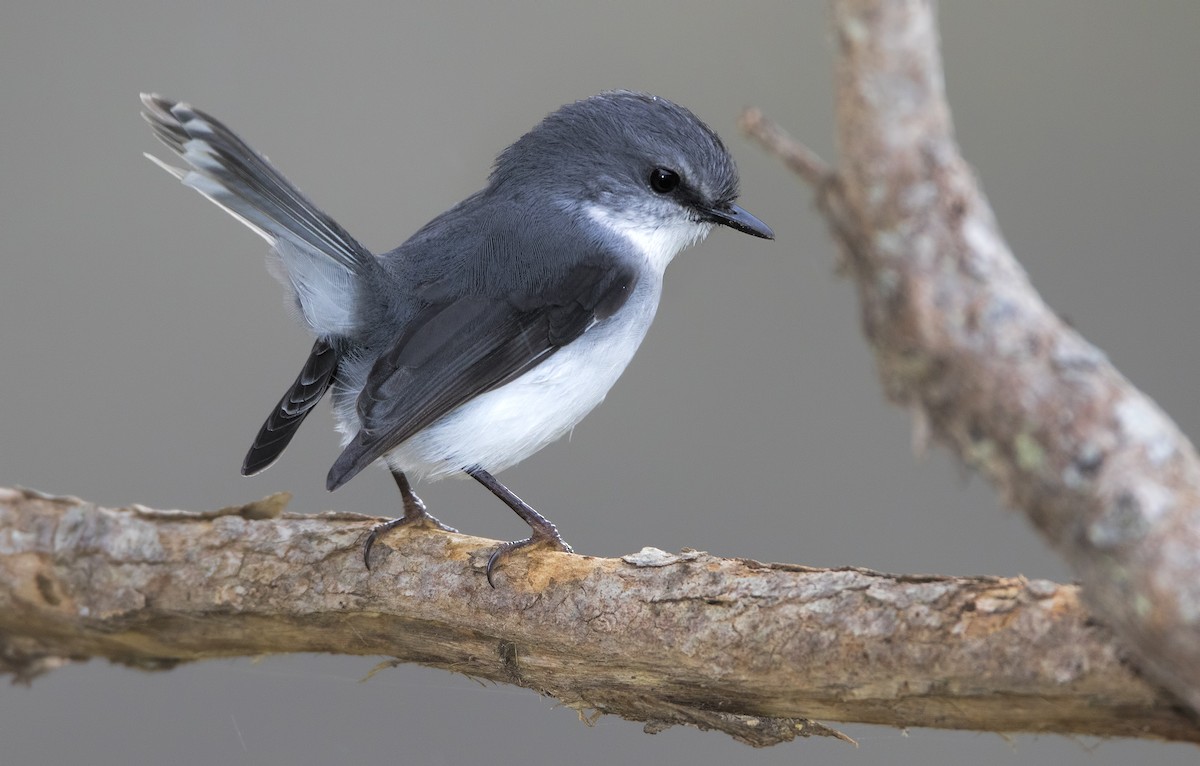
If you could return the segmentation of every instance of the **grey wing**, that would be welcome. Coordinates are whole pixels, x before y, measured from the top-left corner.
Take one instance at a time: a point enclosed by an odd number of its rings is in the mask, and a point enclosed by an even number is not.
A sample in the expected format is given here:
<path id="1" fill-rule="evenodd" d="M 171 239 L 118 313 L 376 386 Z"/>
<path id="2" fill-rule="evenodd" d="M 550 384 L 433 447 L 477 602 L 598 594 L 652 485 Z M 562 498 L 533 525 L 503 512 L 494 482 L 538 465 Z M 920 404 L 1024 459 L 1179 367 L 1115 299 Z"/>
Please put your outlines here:
<path id="1" fill-rule="evenodd" d="M 330 491 L 342 486 L 365 467 L 440 418 L 475 397 L 516 378 L 585 332 L 592 324 L 613 314 L 625 303 L 636 281 L 636 272 L 629 267 L 605 263 L 585 263 L 572 268 L 556 286 L 539 294 L 504 298 L 472 295 L 427 308 L 411 323 L 410 328 L 375 364 L 357 401 L 362 428 L 333 465 L 326 483 Z"/>

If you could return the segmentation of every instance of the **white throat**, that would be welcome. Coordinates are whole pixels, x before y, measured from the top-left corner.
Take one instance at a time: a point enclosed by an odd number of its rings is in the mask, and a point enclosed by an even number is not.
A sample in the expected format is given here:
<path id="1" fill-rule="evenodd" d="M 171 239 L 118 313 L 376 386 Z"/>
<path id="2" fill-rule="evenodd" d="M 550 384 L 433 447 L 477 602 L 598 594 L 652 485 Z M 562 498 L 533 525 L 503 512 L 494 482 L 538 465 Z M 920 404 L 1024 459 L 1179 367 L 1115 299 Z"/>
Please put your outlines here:
<path id="1" fill-rule="evenodd" d="M 595 204 L 586 208 L 587 215 L 595 222 L 628 241 L 645 257 L 652 268 L 661 276 L 672 259 L 682 250 L 706 237 L 712 228 L 713 224 L 680 219 L 669 220 L 657 219 L 635 212 L 614 211 Z"/>

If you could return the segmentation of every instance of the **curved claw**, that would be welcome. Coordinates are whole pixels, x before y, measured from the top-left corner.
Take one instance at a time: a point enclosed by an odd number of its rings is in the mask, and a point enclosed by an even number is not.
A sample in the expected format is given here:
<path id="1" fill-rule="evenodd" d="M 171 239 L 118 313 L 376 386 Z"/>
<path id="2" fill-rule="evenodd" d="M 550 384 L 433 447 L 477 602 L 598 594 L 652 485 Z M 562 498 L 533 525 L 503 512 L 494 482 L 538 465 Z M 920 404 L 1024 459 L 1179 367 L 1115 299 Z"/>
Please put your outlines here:
<path id="1" fill-rule="evenodd" d="M 487 581 L 492 588 L 497 589 L 493 578 L 495 567 L 501 560 L 514 551 L 536 545 L 545 545 L 566 553 L 573 553 L 572 547 L 564 541 L 551 524 L 552 534 L 541 533 L 540 530 L 535 530 L 535 534 L 528 538 L 520 540 L 501 543 L 489 556 L 485 570 Z"/>
<path id="2" fill-rule="evenodd" d="M 416 524 L 430 528 L 434 528 L 457 534 L 458 530 L 441 522 L 425 511 L 420 514 L 408 515 L 387 521 L 373 527 L 365 538 L 361 546 L 364 563 L 367 570 L 371 570 L 370 559 L 370 553 L 377 539 L 383 534 L 398 527 Z"/>
<path id="3" fill-rule="evenodd" d="M 370 553 L 373 546 L 380 533 L 380 525 L 375 525 L 370 531 L 364 540 L 361 546 L 362 555 L 365 567 L 369 572 L 371 568 L 370 559 Z"/>
<path id="4" fill-rule="evenodd" d="M 500 545 L 490 554 L 487 562 L 485 572 L 488 583 L 493 589 L 497 589 L 492 575 L 496 564 L 500 558 L 518 547 L 530 544 L 533 538 L 523 540 L 507 542 Z"/>

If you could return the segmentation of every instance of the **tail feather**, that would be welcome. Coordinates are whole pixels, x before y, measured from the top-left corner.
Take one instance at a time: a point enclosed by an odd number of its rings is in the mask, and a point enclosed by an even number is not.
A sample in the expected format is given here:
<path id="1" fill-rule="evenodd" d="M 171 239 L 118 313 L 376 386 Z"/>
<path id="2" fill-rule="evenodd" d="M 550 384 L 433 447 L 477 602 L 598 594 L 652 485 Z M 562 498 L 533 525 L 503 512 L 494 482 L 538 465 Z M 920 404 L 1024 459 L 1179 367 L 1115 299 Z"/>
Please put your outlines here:
<path id="1" fill-rule="evenodd" d="M 230 213 L 272 244 L 281 266 L 280 276 L 295 297 L 304 319 L 318 336 L 344 334 L 354 329 L 357 292 L 363 273 L 376 266 L 374 257 L 334 220 L 321 211 L 267 161 L 218 120 L 182 102 L 175 102 L 153 94 L 142 94 L 143 117 L 151 125 L 157 138 L 189 167 L 180 169 L 147 154 L 156 164 Z"/>
<path id="2" fill-rule="evenodd" d="M 305 418 L 331 385 L 340 360 L 340 354 L 327 342 L 318 340 L 298 377 L 276 406 L 261 428 L 245 458 L 241 471 L 243 475 L 250 476 L 263 471 L 275 461 L 288 445 Z"/>

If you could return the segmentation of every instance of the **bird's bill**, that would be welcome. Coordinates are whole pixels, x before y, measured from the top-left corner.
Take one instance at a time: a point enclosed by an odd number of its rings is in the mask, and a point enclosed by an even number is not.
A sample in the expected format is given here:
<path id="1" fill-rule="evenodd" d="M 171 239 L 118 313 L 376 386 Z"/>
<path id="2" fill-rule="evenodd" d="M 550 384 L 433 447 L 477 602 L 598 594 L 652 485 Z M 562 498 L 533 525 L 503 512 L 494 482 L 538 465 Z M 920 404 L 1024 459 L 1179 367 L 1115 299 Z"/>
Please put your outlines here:
<path id="1" fill-rule="evenodd" d="M 704 212 L 711 222 L 730 227 L 738 231 L 762 238 L 772 240 L 774 239 L 774 233 L 772 229 L 756 217 L 736 204 L 730 204 L 725 206 L 706 209 Z"/>

